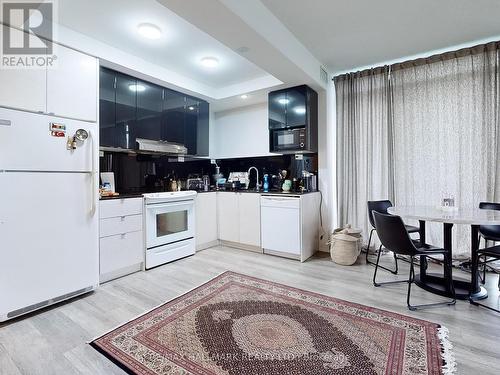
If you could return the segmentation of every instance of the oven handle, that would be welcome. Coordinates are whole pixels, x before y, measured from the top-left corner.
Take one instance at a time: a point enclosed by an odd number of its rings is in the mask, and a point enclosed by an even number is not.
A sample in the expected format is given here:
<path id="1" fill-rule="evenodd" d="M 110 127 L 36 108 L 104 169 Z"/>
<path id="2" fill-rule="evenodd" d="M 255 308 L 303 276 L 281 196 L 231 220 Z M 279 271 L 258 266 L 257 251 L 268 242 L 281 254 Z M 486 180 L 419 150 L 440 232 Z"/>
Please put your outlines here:
<path id="1" fill-rule="evenodd" d="M 158 203 L 146 203 L 146 210 L 149 209 L 155 209 L 166 207 L 170 208 L 174 207 L 187 206 L 187 205 L 192 206 L 194 205 L 194 200 L 187 200 L 185 201 L 179 201 L 167 203 L 166 202 Z"/>

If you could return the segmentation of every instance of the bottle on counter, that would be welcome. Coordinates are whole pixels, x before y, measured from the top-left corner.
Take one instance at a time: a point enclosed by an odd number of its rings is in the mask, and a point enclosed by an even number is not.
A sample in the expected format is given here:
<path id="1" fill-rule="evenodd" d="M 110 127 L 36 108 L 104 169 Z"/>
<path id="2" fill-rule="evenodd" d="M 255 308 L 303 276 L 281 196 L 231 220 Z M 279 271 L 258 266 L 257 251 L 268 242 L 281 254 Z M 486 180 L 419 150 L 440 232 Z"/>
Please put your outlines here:
<path id="1" fill-rule="evenodd" d="M 203 188 L 205 192 L 208 192 L 210 188 L 210 180 L 208 175 L 203 175 Z"/>
<path id="2" fill-rule="evenodd" d="M 266 174 L 264 176 L 263 191 L 265 192 L 269 192 L 269 176 L 270 175 Z"/>

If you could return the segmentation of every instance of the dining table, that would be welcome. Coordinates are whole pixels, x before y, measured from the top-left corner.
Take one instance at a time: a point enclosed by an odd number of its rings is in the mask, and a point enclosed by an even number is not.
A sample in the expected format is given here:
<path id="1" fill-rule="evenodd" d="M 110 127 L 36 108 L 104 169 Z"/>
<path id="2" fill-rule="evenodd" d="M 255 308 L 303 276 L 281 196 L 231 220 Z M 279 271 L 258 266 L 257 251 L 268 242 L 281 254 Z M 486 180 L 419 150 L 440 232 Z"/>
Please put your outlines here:
<path id="1" fill-rule="evenodd" d="M 453 253 L 453 225 L 469 225 L 471 237 L 470 243 L 471 265 L 471 280 L 452 276 L 452 269 L 444 269 L 443 275 L 428 272 L 428 266 L 426 257 L 420 257 L 420 273 L 415 276 L 415 283 L 422 288 L 436 294 L 452 298 L 453 293 L 445 282 L 445 277 L 452 277 L 455 290 L 455 298 L 460 299 L 480 300 L 488 297 L 486 289 L 480 285 L 477 258 L 473 255 L 479 248 L 480 242 L 479 231 L 480 225 L 500 225 L 500 211 L 475 208 L 442 207 L 430 206 L 393 206 L 388 209 L 388 214 L 397 215 L 404 219 L 419 221 L 419 232 L 421 245 L 426 244 L 426 222 L 437 222 L 443 224 L 443 245 L 433 244 L 434 246 L 441 247 L 448 251 L 451 257 Z"/>

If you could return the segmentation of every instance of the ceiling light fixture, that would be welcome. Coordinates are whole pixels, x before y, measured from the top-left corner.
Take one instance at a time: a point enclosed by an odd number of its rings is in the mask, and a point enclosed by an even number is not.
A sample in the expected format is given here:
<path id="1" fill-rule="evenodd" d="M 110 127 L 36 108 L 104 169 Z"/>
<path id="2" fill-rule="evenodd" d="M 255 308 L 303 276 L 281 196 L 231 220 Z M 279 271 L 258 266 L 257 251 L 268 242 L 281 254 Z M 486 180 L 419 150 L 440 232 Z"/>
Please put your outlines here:
<path id="1" fill-rule="evenodd" d="M 192 106 L 188 107 L 189 110 L 193 111 L 195 108 Z"/>
<path id="2" fill-rule="evenodd" d="M 162 34 L 162 33 L 161 29 L 157 26 L 153 24 L 149 23 L 143 23 L 139 25 L 138 26 L 138 33 L 142 36 L 148 39 L 155 40 L 160 38 Z"/>
<path id="3" fill-rule="evenodd" d="M 214 68 L 218 66 L 219 65 L 219 61 L 217 58 L 213 57 L 204 57 L 200 61 L 203 66 L 210 68 Z"/>
<path id="4" fill-rule="evenodd" d="M 247 94 L 244 94 L 240 96 L 240 98 L 245 100 L 246 99 L 249 97 Z"/>
<path id="5" fill-rule="evenodd" d="M 146 87 L 144 85 L 138 84 L 130 84 L 129 87 L 130 90 L 134 92 L 142 92 L 146 90 Z"/>
<path id="6" fill-rule="evenodd" d="M 305 114 L 306 112 L 306 108 L 304 107 L 295 107 L 294 110 L 295 113 L 298 114 Z"/>
<path id="7" fill-rule="evenodd" d="M 289 99 L 285 98 L 282 98 L 278 99 L 279 104 L 285 105 L 289 103 L 290 101 Z"/>

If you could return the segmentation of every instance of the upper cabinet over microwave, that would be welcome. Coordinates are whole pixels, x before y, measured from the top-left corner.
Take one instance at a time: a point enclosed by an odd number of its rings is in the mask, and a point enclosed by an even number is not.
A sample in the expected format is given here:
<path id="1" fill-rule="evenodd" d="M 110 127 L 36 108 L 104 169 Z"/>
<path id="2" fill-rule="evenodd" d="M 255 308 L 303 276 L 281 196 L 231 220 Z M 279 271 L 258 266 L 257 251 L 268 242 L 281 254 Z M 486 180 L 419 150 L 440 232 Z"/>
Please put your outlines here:
<path id="1" fill-rule="evenodd" d="M 312 153 L 317 152 L 318 120 L 318 97 L 317 92 L 305 85 L 303 85 L 271 92 L 268 95 L 269 132 L 270 152 L 283 153 Z"/>
<path id="2" fill-rule="evenodd" d="M 304 84 L 300 86 L 293 87 L 276 91 L 270 92 L 268 96 L 269 114 L 269 129 L 285 129 L 289 128 L 317 126 L 318 106 L 318 100 L 317 93 L 312 89 Z"/>

